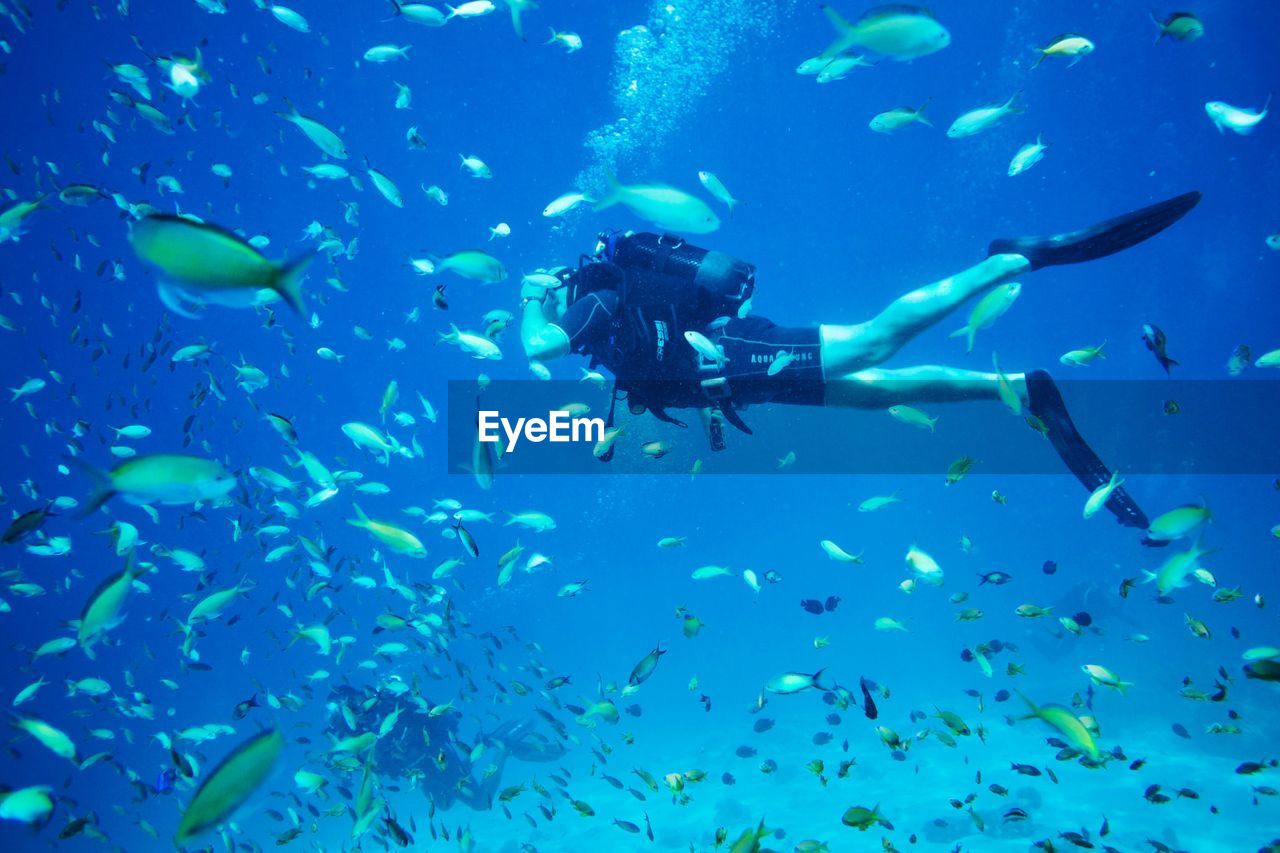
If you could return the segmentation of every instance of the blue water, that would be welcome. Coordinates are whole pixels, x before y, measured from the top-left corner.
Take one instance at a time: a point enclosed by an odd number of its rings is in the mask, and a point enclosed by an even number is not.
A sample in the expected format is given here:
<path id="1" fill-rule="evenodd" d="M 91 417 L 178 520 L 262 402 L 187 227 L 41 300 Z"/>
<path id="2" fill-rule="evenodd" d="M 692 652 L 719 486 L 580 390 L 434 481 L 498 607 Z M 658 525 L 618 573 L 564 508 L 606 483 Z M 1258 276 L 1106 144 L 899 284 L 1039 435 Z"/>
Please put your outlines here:
<path id="1" fill-rule="evenodd" d="M 702 195 L 696 172 L 713 170 L 745 203 L 698 243 L 751 260 L 759 267 L 754 311 L 784 324 L 857 323 L 915 285 L 947 276 L 980 259 L 992 236 L 1068 229 L 1195 188 L 1205 201 L 1172 232 L 1088 266 L 1028 275 L 1011 310 L 972 352 L 945 336 L 969 309 L 915 341 L 893 361 L 986 368 L 993 348 L 1008 371 L 1048 365 L 1090 379 L 1163 378 L 1139 337 L 1144 322 L 1168 334 L 1178 378 L 1234 381 L 1225 367 L 1242 343 L 1256 356 L 1280 346 L 1279 256 L 1264 241 L 1280 229 L 1274 116 L 1251 135 L 1219 134 L 1203 108 L 1206 100 L 1258 109 L 1280 82 L 1280 11 L 1264 3 L 1200 4 L 1207 34 L 1153 45 L 1155 28 L 1142 4 L 936 3 L 953 43 L 937 55 L 855 69 L 847 79 L 821 85 L 793 68 L 828 45 L 831 27 L 814 6 L 760 0 L 548 2 L 524 15 L 528 43 L 515 39 L 507 9 L 438 29 L 387 19 L 391 7 L 376 2 L 292 4 L 311 24 L 307 35 L 242 1 L 210 15 L 192 1 L 33 5 L 3 22 L 4 149 L 9 198 L 31 199 L 75 182 L 269 239 L 269 258 L 295 257 L 316 243 L 302 238 L 313 220 L 356 249 L 314 262 L 306 286 L 308 315 L 213 307 L 199 320 L 174 316 L 128 243 L 129 216 L 109 197 L 82 208 L 51 197 L 18 241 L 0 244 L 4 387 L 46 380 L 47 388 L 0 407 L 4 467 L 0 471 L 7 512 L 16 515 L 60 498 L 84 502 L 90 487 L 71 457 L 111 467 L 111 446 L 219 459 L 240 475 L 228 505 L 158 506 L 156 517 L 119 500 L 81 521 L 64 499 L 42 532 L 68 538 L 70 553 L 39 557 L 35 535 L 0 551 L 5 696 L 44 677 L 36 698 L 14 710 L 63 730 L 80 753 L 110 756 L 82 770 L 16 729 L 0 762 L 0 786 L 50 785 L 55 811 L 44 825 L 0 827 L 5 849 L 99 849 L 98 833 L 122 850 L 164 849 L 196 787 L 234 746 L 273 725 L 287 737 L 279 761 L 223 830 L 233 842 L 267 848 L 296 825 L 291 845 L 333 850 L 394 844 L 381 820 L 356 840 L 352 803 L 361 775 L 325 766 L 326 726 L 347 734 L 329 692 L 339 684 L 363 690 L 399 676 L 432 706 L 453 702 L 457 737 L 469 747 L 504 721 L 535 720 L 566 754 L 550 763 L 507 760 L 500 787 L 527 785 L 504 809 L 455 805 L 428 815 L 437 739 L 423 749 L 425 776 L 378 775 L 375 792 L 424 850 L 712 850 L 718 826 L 733 840 L 763 819 L 783 851 L 811 838 L 831 848 L 1025 850 L 1036 840 L 1080 831 L 1100 848 L 1252 851 L 1274 839 L 1278 770 L 1237 774 L 1237 765 L 1277 757 L 1276 686 L 1244 679 L 1241 654 L 1277 644 L 1277 475 L 1130 478 L 1126 487 L 1153 514 L 1202 499 L 1214 523 L 1202 533 L 1218 588 L 1241 588 L 1231 604 L 1197 581 L 1155 601 L 1151 586 L 1116 592 L 1167 558 L 1105 515 L 1081 517 L 1085 494 L 1068 475 L 974 475 L 949 489 L 937 476 L 720 475 L 697 435 L 631 418 L 622 453 L 663 437 L 677 446 L 655 469 L 676 476 L 502 477 L 483 491 L 470 476 L 446 472 L 445 411 L 436 425 L 423 418 L 415 391 L 443 408 L 449 380 L 528 379 L 515 327 L 502 336 L 502 362 L 480 362 L 435 341 L 450 321 L 474 330 L 489 309 L 516 310 L 519 273 L 572 262 L 607 228 L 645 228 L 621 207 L 554 220 L 539 215 L 562 192 L 596 191 L 605 168 L 626 182 L 667 182 Z M 137 559 L 155 563 L 90 661 L 79 648 L 32 661 L 39 644 L 74 633 L 69 623 L 100 581 L 124 565 L 105 534 L 115 519 L 139 528 Z M 1041 704 L 1088 700 L 1083 664 L 1104 664 L 1134 686 L 1125 694 L 1094 688 L 1101 748 L 1121 751 L 1100 769 L 1055 759 L 1054 731 L 1025 714 L 1014 688 Z M 354 470 L 391 488 L 385 496 L 354 492 L 355 482 L 296 519 L 282 518 L 249 466 L 267 466 L 297 481 L 300 508 L 312 488 L 263 412 L 288 416 L 302 445 L 332 470 Z M 421 455 L 386 465 L 353 446 L 339 427 L 354 420 L 378 425 L 383 388 L 398 387 Z M 273 115 L 285 98 L 341 134 L 361 184 L 309 180 L 302 168 L 326 159 L 298 130 Z M 508 281 L 487 287 L 450 276 L 418 277 L 408 259 L 481 247 L 502 259 Z M 825 703 L 821 691 L 772 696 L 753 714 L 762 683 L 785 671 L 827 670 L 857 701 L 846 709 Z M 475 561 L 447 531 L 401 511 L 448 498 L 495 515 L 470 525 L 481 555 Z M 197 42 L 211 80 L 188 106 L 166 88 L 147 55 L 192 54 Z M 153 102 L 177 127 L 166 136 L 110 96 L 129 89 L 107 65 L 129 61 L 146 69 Z M 960 112 L 1022 92 L 1026 112 L 969 140 L 942 132 Z M 178 745 L 198 774 L 159 794 L 155 780 L 174 763 L 158 737 L 213 723 L 233 727 L 213 741 Z M 247 578 L 255 584 L 183 652 L 182 619 L 207 594 Z M 354 501 L 374 517 L 405 525 L 429 554 L 414 561 L 346 523 Z M 788 412 L 758 412 L 769 447 L 732 433 L 729 454 L 795 452 L 802 470 L 822 469 L 784 437 Z M 1035 46 L 1062 32 L 1085 33 L 1098 46 L 1069 69 L 1060 59 L 1031 71 Z M 946 584 L 903 594 L 904 554 L 913 542 L 939 560 Z M 888 137 L 867 128 L 875 112 L 929 100 L 935 127 L 910 126 Z M 497 586 L 496 558 L 518 542 L 550 565 Z M 1270 446 L 1276 431 L 1248 411 L 1222 410 L 1238 441 Z M 449 630 L 373 632 L 386 612 L 447 617 Z M 859 454 L 859 427 L 882 412 L 830 412 L 830 431 Z M 675 802 L 631 773 L 703 773 Z M 1013 152 L 1039 135 L 1051 143 L 1044 161 L 1011 179 L 1005 172 Z M 877 805 L 891 825 L 860 832 L 840 823 L 847 807 Z M 575 711 L 606 695 L 624 712 L 616 725 L 575 721 Z M 267 551 L 306 536 L 330 549 L 326 569 L 300 549 L 267 563 Z M 398 184 L 405 206 L 388 204 L 362 173 L 363 158 Z M 1106 357 L 1085 369 L 1056 364 L 1066 350 L 1107 341 Z M 948 747 L 935 707 L 960 714 L 983 737 L 961 736 Z M 667 651 L 634 696 L 618 692 L 654 646 Z M 991 679 L 961 651 L 997 639 L 1012 647 L 994 656 Z M 549 513 L 547 532 L 502 527 L 503 511 Z M 290 642 L 296 626 L 328 622 L 335 647 Z M 407 60 L 379 65 L 361 59 L 378 42 L 413 46 Z M 238 388 L 231 364 L 253 364 L 271 378 L 257 391 Z M 208 366 L 168 363 L 179 346 L 213 344 Z M 396 735 L 416 741 L 427 719 L 405 702 Z M 203 555 L 204 571 L 184 572 L 160 552 L 179 548 Z M 105 679 L 105 697 L 66 696 L 65 681 Z M 300 768 L 331 780 L 322 795 L 306 795 L 292 781 Z M 452 557 L 464 560 L 429 604 L 432 569 Z M 494 170 L 491 181 L 459 171 L 459 154 L 480 156 Z M 584 48 L 541 45 L 549 27 L 580 33 Z M 862 676 L 884 689 L 866 720 L 857 686 Z M 817 543 L 832 538 L 865 564 L 829 561 Z M 896 492 L 903 498 L 872 515 L 856 512 L 864 498 Z M 1181 696 L 1184 683 L 1210 694 L 1226 672 L 1225 702 Z M 1088 611 L 1094 624 L 1079 637 L 1055 617 Z M 894 728 L 911 748 L 895 757 L 874 726 Z M 92 814 L 95 830 L 57 841 L 71 819 Z M 815 617 L 796 603 L 839 596 L 839 608 Z M 706 624 L 694 639 L 682 637 L 678 606 Z M 1011 761 L 1052 768 L 1058 779 L 1015 775 Z M 1001 588 L 977 584 L 976 573 L 1003 570 L 1014 577 Z M 1081 424 L 1101 445 L 1127 425 Z M 143 423 L 146 439 L 117 441 L 110 428 Z M 395 110 L 396 80 L 413 88 L 412 110 Z M 734 576 L 695 581 L 697 567 L 729 566 Z M 755 595 L 738 575 L 781 576 Z M 1014 615 L 1022 603 L 1054 607 L 1044 619 Z M 876 632 L 876 617 L 896 617 L 910 632 Z M 382 581 L 419 584 L 413 605 Z M 551 365 L 555 378 L 575 380 L 577 359 Z M 417 124 L 427 150 L 408 150 L 404 131 Z M 265 706 L 233 719 L 236 704 L 255 694 Z M 447 314 L 431 307 L 435 284 L 447 284 Z M 1194 637 L 1184 614 L 1205 620 L 1211 639 Z M 376 657 L 374 648 L 399 640 L 405 655 Z M 156 179 L 180 180 L 182 195 L 161 194 Z M 1174 799 L 1157 805 L 1142 798 L 1151 784 Z M 428 184 L 448 193 L 445 208 L 422 194 Z M 512 236 L 488 242 L 489 227 L 507 222 Z M 685 476 L 694 458 L 707 458 L 707 475 Z M 557 595 L 565 583 L 589 581 L 576 597 Z M 257 537 L 262 525 L 285 524 L 280 538 Z M 658 549 L 665 536 L 687 537 L 683 549 Z M 340 363 L 319 358 L 318 346 L 344 356 Z"/>

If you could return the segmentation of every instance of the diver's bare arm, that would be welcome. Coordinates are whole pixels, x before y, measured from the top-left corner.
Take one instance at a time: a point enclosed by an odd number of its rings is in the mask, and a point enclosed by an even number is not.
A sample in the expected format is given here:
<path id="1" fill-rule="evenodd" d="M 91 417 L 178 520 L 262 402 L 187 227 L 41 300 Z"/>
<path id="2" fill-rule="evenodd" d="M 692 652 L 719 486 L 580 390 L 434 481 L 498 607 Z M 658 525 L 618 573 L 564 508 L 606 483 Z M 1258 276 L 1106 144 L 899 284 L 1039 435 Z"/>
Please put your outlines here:
<path id="1" fill-rule="evenodd" d="M 521 340 L 528 358 L 540 361 L 548 361 L 565 355 L 569 350 L 569 339 L 565 332 L 553 322 L 553 315 L 549 316 L 547 302 L 556 299 L 554 293 L 543 290 L 540 294 L 532 292 L 521 295 L 543 298 L 532 298 L 524 302 L 521 324 Z"/>
<path id="2" fill-rule="evenodd" d="M 1019 254 L 999 254 L 955 275 L 915 290 L 897 299 L 870 321 L 855 325 L 821 325 L 821 356 L 824 375 L 829 379 L 883 363 L 912 339 L 944 318 L 965 302 L 1030 270 L 1030 262 Z"/>

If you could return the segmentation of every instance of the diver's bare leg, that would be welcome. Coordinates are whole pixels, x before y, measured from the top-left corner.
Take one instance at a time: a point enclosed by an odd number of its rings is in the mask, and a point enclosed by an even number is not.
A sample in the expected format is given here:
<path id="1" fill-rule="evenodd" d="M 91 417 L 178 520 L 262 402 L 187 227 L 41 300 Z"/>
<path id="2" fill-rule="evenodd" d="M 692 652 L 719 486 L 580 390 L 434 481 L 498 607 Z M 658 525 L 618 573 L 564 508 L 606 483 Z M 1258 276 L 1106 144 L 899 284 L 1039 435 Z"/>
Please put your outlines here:
<path id="1" fill-rule="evenodd" d="M 943 366 L 923 365 L 897 369 L 872 368 L 827 379 L 825 390 L 825 405 L 869 409 L 884 409 L 890 406 L 975 400 L 1000 400 L 997 374 Z M 1004 374 L 1011 387 L 1026 406 L 1028 399 L 1024 373 Z"/>
<path id="2" fill-rule="evenodd" d="M 822 368 L 828 380 L 883 363 L 912 339 L 944 318 L 965 302 L 1030 270 L 1031 264 L 1024 256 L 1016 254 L 997 254 L 953 276 L 917 289 L 897 299 L 870 321 L 855 325 L 821 325 L 820 330 Z"/>

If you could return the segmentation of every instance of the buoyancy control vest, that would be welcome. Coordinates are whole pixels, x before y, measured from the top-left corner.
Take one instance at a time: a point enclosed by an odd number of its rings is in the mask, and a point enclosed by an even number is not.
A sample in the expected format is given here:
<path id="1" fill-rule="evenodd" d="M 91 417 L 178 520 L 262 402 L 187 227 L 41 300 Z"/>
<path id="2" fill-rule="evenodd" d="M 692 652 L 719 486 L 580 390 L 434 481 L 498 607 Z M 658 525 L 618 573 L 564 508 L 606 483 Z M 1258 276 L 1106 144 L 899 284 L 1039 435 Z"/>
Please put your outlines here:
<path id="1" fill-rule="evenodd" d="M 580 257 L 578 268 L 568 268 L 559 274 L 567 289 L 568 305 L 595 291 L 612 290 L 618 294 L 617 307 L 604 343 L 585 344 L 577 351 L 592 356 L 592 366 L 603 364 L 615 377 L 613 404 L 622 392 L 633 414 L 647 410 L 661 420 L 685 427 L 683 422 L 667 414 L 667 408 L 714 408 L 741 430 L 751 432 L 736 414 L 729 398 L 710 390 L 727 386 L 715 382 L 718 369 L 711 369 L 683 339 L 685 330 L 706 333 L 717 319 L 736 317 L 754 292 L 755 266 L 725 254 L 700 248 L 670 234 L 616 232 L 602 235 L 593 255 Z M 609 425 L 614 420 L 611 403 Z"/>

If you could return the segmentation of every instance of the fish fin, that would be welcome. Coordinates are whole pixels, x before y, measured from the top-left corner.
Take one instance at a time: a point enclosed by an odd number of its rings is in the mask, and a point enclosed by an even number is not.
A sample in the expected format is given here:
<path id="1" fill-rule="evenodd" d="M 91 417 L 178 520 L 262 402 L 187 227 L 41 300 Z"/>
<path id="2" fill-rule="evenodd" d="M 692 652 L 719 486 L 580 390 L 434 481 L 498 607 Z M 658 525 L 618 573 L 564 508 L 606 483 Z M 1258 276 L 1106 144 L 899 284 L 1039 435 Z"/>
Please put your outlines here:
<path id="1" fill-rule="evenodd" d="M 919 108 L 915 110 L 915 120 L 929 127 L 934 127 L 933 123 L 924 116 L 924 111 L 930 104 L 932 99 L 930 98 L 925 101 Z"/>
<path id="2" fill-rule="evenodd" d="M 188 319 L 199 319 L 202 315 L 187 309 L 182 303 L 179 289 L 170 283 L 161 281 L 157 285 L 157 294 L 164 306 L 176 314 Z"/>
<path id="3" fill-rule="evenodd" d="M 316 252 L 311 250 L 281 267 L 271 285 L 271 289 L 278 293 L 285 302 L 301 317 L 306 313 L 302 295 L 301 284 L 308 266 L 316 256 Z"/>
<path id="4" fill-rule="evenodd" d="M 1019 114 L 1027 112 L 1025 107 L 1015 106 L 1015 102 L 1022 96 L 1024 90 L 1020 89 L 1014 93 L 1006 103 L 1005 106 L 1006 111 L 1013 114 Z"/>
<path id="5" fill-rule="evenodd" d="M 1047 55 L 1047 52 L 1042 49 L 1037 47 L 1036 49 L 1039 55 L 1031 67 L 1032 70 L 1039 67 L 1042 63 Z"/>
<path id="6" fill-rule="evenodd" d="M 116 493 L 110 473 L 95 467 L 76 457 L 69 457 L 65 460 L 73 467 L 77 468 L 91 481 L 92 489 L 90 494 L 83 507 L 76 514 L 76 518 L 85 518 L 103 505 Z"/>
<path id="7" fill-rule="evenodd" d="M 815 672 L 811 677 L 812 682 L 814 687 L 820 690 L 827 690 L 827 688 L 820 684 L 820 678 L 827 668 L 823 667 Z"/>

